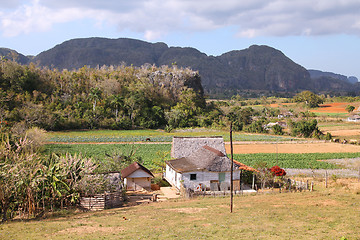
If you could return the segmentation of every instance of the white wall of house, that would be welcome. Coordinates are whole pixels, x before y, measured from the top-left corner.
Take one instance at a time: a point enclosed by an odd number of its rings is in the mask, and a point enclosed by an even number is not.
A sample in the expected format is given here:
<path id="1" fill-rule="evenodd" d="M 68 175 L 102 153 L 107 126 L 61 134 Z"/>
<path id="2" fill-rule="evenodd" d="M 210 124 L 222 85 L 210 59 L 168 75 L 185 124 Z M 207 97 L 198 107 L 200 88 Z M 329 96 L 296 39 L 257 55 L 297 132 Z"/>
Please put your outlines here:
<path id="1" fill-rule="evenodd" d="M 185 185 L 184 186 L 184 187 L 194 189 L 200 184 L 205 188 L 210 188 L 210 182 L 211 180 L 215 180 L 219 181 L 219 172 L 197 171 L 192 172 L 178 173 L 174 170 L 168 165 L 166 165 L 165 179 L 172 185 L 180 189 L 181 184 Z M 236 170 L 238 171 L 234 171 L 233 178 L 235 180 L 239 180 L 240 178 L 240 170 Z M 229 183 L 230 184 L 231 173 L 229 172 L 225 172 L 225 179 L 224 181 Z M 196 174 L 196 180 L 191 180 L 191 176 L 192 174 Z"/>
<path id="2" fill-rule="evenodd" d="M 181 174 L 179 174 L 168 165 L 166 165 L 166 169 L 164 177 L 171 185 L 177 187 L 179 189 L 180 189 L 181 183 Z"/>
<path id="3" fill-rule="evenodd" d="M 128 191 L 129 190 L 135 190 L 150 189 L 151 187 L 151 178 L 153 178 L 151 175 L 144 171 L 140 169 L 138 170 L 137 170 L 128 176 L 124 179 L 124 183 L 126 186 Z"/>

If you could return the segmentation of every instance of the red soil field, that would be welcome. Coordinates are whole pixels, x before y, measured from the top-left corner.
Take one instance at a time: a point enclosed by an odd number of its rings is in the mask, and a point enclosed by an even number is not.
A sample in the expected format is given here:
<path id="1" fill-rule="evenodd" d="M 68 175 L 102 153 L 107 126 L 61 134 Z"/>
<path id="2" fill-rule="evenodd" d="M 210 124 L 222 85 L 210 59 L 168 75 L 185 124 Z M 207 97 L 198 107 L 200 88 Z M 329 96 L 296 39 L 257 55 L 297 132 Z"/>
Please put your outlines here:
<path id="1" fill-rule="evenodd" d="M 347 111 L 345 109 L 347 105 L 351 105 L 351 103 L 341 102 L 334 102 L 336 103 L 321 104 L 319 108 L 317 109 L 311 110 L 311 112 L 317 112 L 334 113 L 347 113 Z M 356 105 L 355 107 L 357 107 Z"/>

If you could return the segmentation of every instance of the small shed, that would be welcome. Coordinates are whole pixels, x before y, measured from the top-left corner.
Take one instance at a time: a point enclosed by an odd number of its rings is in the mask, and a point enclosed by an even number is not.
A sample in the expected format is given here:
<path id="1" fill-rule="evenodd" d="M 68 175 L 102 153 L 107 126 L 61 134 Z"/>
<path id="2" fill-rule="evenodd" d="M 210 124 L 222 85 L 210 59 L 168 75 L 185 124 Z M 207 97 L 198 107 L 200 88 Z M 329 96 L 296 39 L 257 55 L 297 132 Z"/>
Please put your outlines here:
<path id="1" fill-rule="evenodd" d="M 122 177 L 124 180 L 124 185 L 126 186 L 126 190 L 135 190 L 133 191 L 142 190 L 151 190 L 151 179 L 155 176 L 151 173 L 152 172 L 138 162 L 134 162 L 127 167 L 122 170 L 121 173 Z"/>

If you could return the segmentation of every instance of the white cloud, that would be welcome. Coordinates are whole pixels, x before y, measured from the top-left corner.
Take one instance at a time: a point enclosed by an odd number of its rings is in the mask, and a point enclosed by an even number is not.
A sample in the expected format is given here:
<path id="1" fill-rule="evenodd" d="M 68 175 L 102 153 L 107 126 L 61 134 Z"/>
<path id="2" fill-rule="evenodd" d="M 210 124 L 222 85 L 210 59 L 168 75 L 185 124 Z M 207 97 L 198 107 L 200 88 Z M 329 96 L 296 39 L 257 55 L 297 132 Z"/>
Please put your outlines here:
<path id="1" fill-rule="evenodd" d="M 31 32 L 46 31 L 52 28 L 57 23 L 69 22 L 79 19 L 94 19 L 99 24 L 108 24 L 115 25 L 121 30 L 126 29 L 132 31 L 143 33 L 148 40 L 153 40 L 173 31 L 184 31 L 188 32 L 199 31 L 206 31 L 228 26 L 236 26 L 239 30 L 238 35 L 242 37 L 271 36 L 303 35 L 347 34 L 360 35 L 359 23 L 360 19 L 360 0 L 320 0 L 316 1 L 310 0 L 221 0 L 200 0 L 196 1 L 190 0 L 134 0 L 130 1 L 108 0 L 101 1 L 95 0 L 56 0 L 8 1 L 0 0 L 0 29 L 5 36 L 13 36 Z"/>

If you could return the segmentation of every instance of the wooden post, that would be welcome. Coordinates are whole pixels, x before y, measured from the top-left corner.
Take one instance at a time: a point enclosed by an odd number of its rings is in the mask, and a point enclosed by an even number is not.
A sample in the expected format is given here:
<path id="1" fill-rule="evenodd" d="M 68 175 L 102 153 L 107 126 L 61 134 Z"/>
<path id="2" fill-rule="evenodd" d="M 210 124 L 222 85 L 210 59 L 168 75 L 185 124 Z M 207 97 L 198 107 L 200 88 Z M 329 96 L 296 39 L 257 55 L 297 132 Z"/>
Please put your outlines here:
<path id="1" fill-rule="evenodd" d="M 307 180 L 306 183 L 306 190 L 309 190 L 309 180 Z"/>
<path id="2" fill-rule="evenodd" d="M 288 191 L 291 192 L 291 180 L 292 179 L 288 178 Z"/>
<path id="3" fill-rule="evenodd" d="M 327 185 L 328 175 L 326 170 L 325 173 L 325 188 L 327 188 L 328 184 Z"/>
<path id="4" fill-rule="evenodd" d="M 310 190 L 312 193 L 314 184 L 312 181 L 311 184 Z"/>
<path id="5" fill-rule="evenodd" d="M 254 191 L 255 187 L 255 175 L 253 171 L 252 185 L 252 188 Z"/>
<path id="6" fill-rule="evenodd" d="M 233 211 L 233 150 L 232 133 L 232 121 L 230 124 L 230 137 L 231 153 L 231 175 L 230 190 L 231 200 L 230 213 L 234 212 Z"/>

